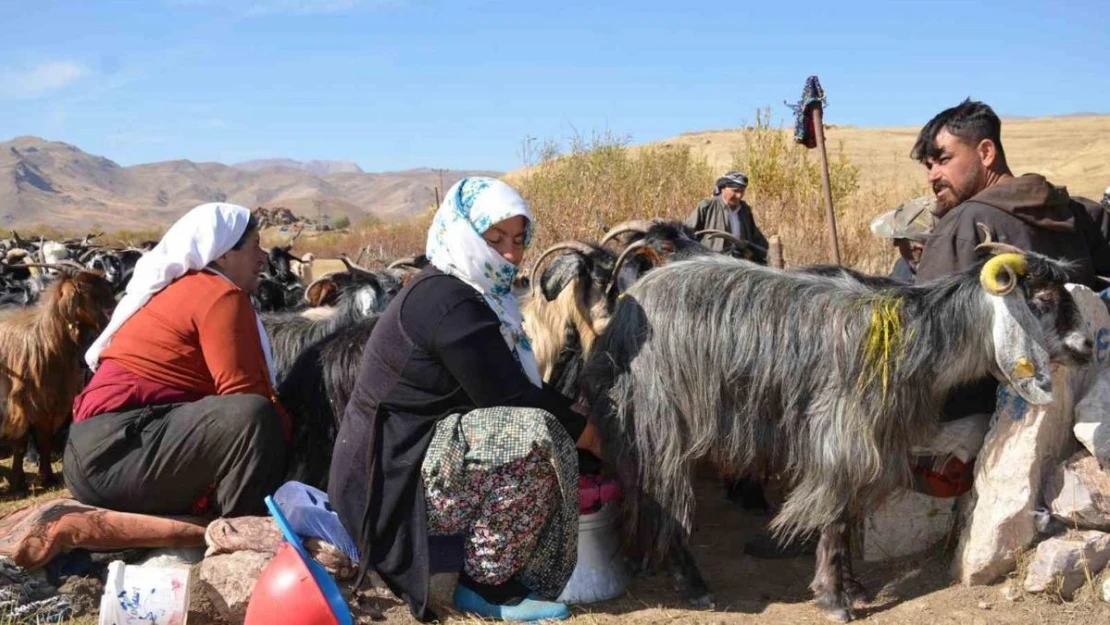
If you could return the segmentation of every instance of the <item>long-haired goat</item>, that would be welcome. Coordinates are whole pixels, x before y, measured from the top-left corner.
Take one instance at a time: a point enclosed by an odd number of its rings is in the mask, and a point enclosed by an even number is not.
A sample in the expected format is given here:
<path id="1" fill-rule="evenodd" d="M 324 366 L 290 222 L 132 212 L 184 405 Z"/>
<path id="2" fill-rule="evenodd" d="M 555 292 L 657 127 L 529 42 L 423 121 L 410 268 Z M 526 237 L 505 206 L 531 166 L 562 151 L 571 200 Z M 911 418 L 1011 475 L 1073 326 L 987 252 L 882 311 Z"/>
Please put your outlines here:
<path id="1" fill-rule="evenodd" d="M 788 540 L 819 531 L 817 572 L 811 586 L 821 608 L 838 621 L 852 619 L 851 600 L 861 588 L 852 576 L 848 528 L 895 487 L 908 483 L 907 456 L 912 445 L 928 440 L 935 431 L 945 398 L 956 385 L 991 375 L 1010 383 L 1030 403 L 1043 405 L 1051 400 L 1051 365 L 1089 361 L 1091 348 L 1073 299 L 1064 287 L 1066 265 L 1035 254 L 1000 253 L 972 269 L 922 285 L 870 287 L 846 273 L 837 278 L 765 268 L 743 260 L 712 255 L 655 269 L 627 290 L 592 353 L 583 376 L 584 395 L 603 437 L 605 457 L 615 468 L 626 496 L 621 505 L 627 547 L 645 563 L 673 565 L 688 600 L 711 606 L 711 596 L 687 545 L 694 515 L 693 468 L 700 459 L 712 462 L 722 473 L 738 477 L 775 471 L 785 479 L 789 493 L 771 528 Z"/>
<path id="2" fill-rule="evenodd" d="M 342 328 L 306 348 L 295 361 L 278 387 L 279 398 L 283 405 L 293 416 L 293 445 L 287 467 L 286 478 L 326 489 L 332 450 L 346 405 L 353 391 L 364 350 L 378 317 L 368 317 Z"/>
<path id="3" fill-rule="evenodd" d="M 64 270 L 58 276 L 33 307 L 9 313 L 0 320 L 0 385 L 7 399 L 2 403 L 3 419 L 0 435 L 13 441 L 13 465 L 9 485 L 12 493 L 26 490 L 26 478 L 23 468 L 26 435 L 29 429 L 34 429 L 39 457 L 39 474 L 43 486 L 57 483 L 51 467 L 52 437 L 71 418 L 72 402 L 84 384 L 83 353 L 107 324 L 115 304 L 111 284 L 98 272 Z"/>
<path id="4" fill-rule="evenodd" d="M 379 285 L 375 283 L 363 285 L 341 300 L 330 315 L 315 320 L 297 312 L 262 313 L 261 318 L 271 341 L 277 381 L 279 385 L 302 352 L 311 344 L 367 317 L 382 312 L 392 296 Z"/>

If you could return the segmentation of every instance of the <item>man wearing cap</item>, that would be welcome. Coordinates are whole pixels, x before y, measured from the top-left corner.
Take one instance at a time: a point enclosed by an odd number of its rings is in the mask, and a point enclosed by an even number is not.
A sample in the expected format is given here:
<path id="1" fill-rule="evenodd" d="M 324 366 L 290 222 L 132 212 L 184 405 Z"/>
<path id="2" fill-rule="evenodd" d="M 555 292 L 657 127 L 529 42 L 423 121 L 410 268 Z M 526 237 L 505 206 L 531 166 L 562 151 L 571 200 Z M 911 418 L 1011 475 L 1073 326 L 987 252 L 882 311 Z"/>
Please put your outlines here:
<path id="1" fill-rule="evenodd" d="M 900 255 L 890 275 L 894 279 L 907 284 L 912 284 L 915 280 L 918 263 L 932 227 L 932 217 L 931 213 L 936 201 L 930 196 L 923 196 L 909 200 L 893 210 L 883 213 L 871 222 L 870 229 L 874 235 L 892 240 L 894 246 L 898 248 Z"/>
<path id="2" fill-rule="evenodd" d="M 727 232 L 751 245 L 744 250 L 734 250 L 735 244 L 720 238 L 709 239 L 703 242 L 714 251 L 736 253 L 761 264 L 766 264 L 768 243 L 763 234 L 755 223 L 751 206 L 742 200 L 749 180 L 742 172 L 731 171 L 717 179 L 712 197 L 702 200 L 684 222 L 696 231 L 707 230 L 718 230 Z"/>

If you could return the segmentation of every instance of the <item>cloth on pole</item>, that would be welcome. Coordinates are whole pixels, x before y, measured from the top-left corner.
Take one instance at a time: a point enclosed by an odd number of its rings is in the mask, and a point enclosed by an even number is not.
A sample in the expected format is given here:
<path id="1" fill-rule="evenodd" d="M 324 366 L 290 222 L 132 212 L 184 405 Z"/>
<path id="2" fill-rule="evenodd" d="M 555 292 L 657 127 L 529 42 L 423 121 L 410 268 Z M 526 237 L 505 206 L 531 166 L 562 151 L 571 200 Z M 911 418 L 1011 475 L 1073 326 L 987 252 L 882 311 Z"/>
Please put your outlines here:
<path id="1" fill-rule="evenodd" d="M 816 148 L 816 131 L 812 111 L 819 106 L 823 109 L 826 105 L 826 98 L 817 76 L 814 75 L 807 77 L 801 100 L 796 104 L 785 103 L 795 112 L 795 141 L 802 144 L 809 149 Z"/>

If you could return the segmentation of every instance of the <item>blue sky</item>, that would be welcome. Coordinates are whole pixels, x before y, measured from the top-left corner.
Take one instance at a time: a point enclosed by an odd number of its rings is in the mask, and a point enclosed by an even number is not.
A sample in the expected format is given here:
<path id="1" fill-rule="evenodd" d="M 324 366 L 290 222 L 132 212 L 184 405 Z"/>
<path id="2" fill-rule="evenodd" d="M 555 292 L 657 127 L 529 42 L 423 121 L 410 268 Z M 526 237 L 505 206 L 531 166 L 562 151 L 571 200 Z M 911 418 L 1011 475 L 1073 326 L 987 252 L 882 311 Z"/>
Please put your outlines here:
<path id="1" fill-rule="evenodd" d="M 1110 43 L 1103 0 L 1043 2 L 735 2 L 526 2 L 391 0 L 0 0 L 0 141 L 25 133 L 63 141 L 126 165 L 179 158 L 227 162 L 266 157 L 352 160 L 370 172 L 425 167 L 513 169 L 521 164 L 520 147 L 525 137 L 557 138 L 604 129 L 642 143 L 689 131 L 737 126 L 754 118 L 755 109 L 769 105 L 776 120 L 790 116 L 782 101 L 798 99 L 806 75 L 818 74 L 829 98 L 827 122 L 870 126 L 917 125 L 968 95 L 988 102 L 1001 114 L 1033 116 L 1079 112 L 1110 112 Z"/>

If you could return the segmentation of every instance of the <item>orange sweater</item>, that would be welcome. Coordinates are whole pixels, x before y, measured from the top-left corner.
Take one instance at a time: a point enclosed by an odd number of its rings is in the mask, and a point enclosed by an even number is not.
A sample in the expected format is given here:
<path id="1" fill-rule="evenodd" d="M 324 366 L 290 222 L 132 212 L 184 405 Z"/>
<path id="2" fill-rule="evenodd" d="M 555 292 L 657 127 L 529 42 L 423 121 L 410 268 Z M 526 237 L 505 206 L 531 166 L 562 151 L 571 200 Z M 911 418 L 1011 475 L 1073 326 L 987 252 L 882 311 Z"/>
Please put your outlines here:
<path id="1" fill-rule="evenodd" d="M 269 398 L 281 414 L 287 441 L 291 430 L 289 417 L 277 400 L 263 353 L 254 310 L 246 293 L 219 275 L 201 271 L 186 274 L 152 297 L 149 302 L 124 323 L 100 357 L 102 363 L 110 362 L 145 380 L 198 397 L 234 394 L 254 394 Z M 75 405 L 104 403 L 95 377 Z"/>

